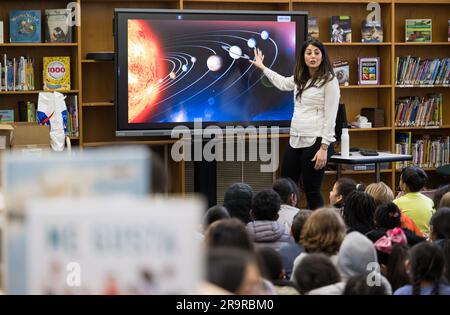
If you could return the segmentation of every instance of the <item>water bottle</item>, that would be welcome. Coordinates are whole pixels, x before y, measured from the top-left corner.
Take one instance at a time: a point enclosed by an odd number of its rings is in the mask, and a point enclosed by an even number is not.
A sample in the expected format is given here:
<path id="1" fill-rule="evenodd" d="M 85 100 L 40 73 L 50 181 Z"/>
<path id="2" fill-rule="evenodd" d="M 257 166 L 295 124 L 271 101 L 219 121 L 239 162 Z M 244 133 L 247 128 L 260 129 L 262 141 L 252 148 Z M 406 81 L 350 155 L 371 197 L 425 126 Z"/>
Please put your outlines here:
<path id="1" fill-rule="evenodd" d="M 349 137 L 348 128 L 344 128 L 342 129 L 341 142 L 341 156 L 344 157 L 349 157 L 349 150 L 350 146 L 349 141 Z"/>

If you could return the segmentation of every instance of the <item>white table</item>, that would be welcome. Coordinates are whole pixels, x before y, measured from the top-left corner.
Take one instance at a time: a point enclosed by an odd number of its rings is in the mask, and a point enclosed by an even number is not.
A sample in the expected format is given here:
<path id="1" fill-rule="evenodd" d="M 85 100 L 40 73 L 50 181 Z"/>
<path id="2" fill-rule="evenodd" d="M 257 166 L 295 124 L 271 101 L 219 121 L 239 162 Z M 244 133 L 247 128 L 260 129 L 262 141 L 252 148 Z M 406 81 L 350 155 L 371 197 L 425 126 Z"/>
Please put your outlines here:
<path id="1" fill-rule="evenodd" d="M 329 160 L 331 162 L 335 162 L 337 165 L 337 178 L 341 178 L 342 168 L 341 170 L 342 164 L 368 164 L 375 163 L 375 178 L 376 182 L 380 182 L 380 163 L 387 162 L 391 162 L 408 161 L 412 160 L 412 155 L 398 154 L 386 152 L 378 152 L 378 156 L 364 156 L 357 152 L 351 152 L 349 157 L 343 157 L 339 155 L 332 155 Z"/>

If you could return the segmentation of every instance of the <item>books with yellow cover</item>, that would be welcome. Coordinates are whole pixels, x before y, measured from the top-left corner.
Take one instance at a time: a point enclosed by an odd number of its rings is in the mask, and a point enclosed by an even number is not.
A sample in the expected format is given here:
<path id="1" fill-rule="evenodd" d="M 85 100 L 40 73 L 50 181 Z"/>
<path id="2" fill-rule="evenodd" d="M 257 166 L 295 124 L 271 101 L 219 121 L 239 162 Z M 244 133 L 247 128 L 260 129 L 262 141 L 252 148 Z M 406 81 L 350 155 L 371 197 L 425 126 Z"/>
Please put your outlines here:
<path id="1" fill-rule="evenodd" d="M 65 56 L 63 57 L 43 57 L 43 89 L 46 91 L 67 91 L 71 89 L 70 72 L 70 56 Z"/>

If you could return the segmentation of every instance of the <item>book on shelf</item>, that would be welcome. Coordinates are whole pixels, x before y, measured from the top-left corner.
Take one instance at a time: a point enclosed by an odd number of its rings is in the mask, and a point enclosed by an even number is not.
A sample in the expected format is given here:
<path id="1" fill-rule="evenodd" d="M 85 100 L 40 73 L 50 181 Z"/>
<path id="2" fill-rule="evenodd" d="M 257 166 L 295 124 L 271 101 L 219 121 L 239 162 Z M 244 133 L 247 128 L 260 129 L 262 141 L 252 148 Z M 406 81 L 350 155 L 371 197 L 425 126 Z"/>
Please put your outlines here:
<path id="1" fill-rule="evenodd" d="M 10 25 L 10 43 L 41 43 L 41 10 L 14 10 L 9 13 Z"/>
<path id="2" fill-rule="evenodd" d="M 363 20 L 361 30 L 361 41 L 364 42 L 383 42 L 383 29 L 380 21 L 371 21 Z"/>
<path id="3" fill-rule="evenodd" d="M 338 79 L 339 85 L 349 86 L 349 65 L 348 61 L 338 60 L 333 62 L 333 69 L 337 79 Z"/>
<path id="4" fill-rule="evenodd" d="M 413 159 L 407 163 L 397 162 L 397 169 L 413 164 L 425 168 L 435 168 L 450 163 L 450 156 L 449 152 L 450 144 L 450 136 L 432 136 L 428 135 L 399 132 L 400 133 L 396 133 L 396 153 L 411 154 Z"/>
<path id="5" fill-rule="evenodd" d="M 380 57 L 358 57 L 358 85 L 378 85 L 380 82 L 379 78 L 380 68 Z"/>
<path id="6" fill-rule="evenodd" d="M 70 56 L 63 56 L 61 57 L 43 57 L 43 73 L 44 91 L 67 91 L 71 89 L 70 70 Z"/>
<path id="7" fill-rule="evenodd" d="M 450 42 L 450 20 L 448 20 L 448 42 Z"/>
<path id="8" fill-rule="evenodd" d="M 421 57 L 408 56 L 396 57 L 396 85 L 435 85 L 450 84 L 450 58 L 421 59 Z"/>
<path id="9" fill-rule="evenodd" d="M 396 132 L 395 137 L 395 153 L 399 154 L 403 154 L 410 155 L 411 153 L 411 132 Z M 408 166 L 412 163 L 409 161 L 402 161 L 400 162 L 396 162 L 396 169 L 402 169 Z"/>
<path id="10" fill-rule="evenodd" d="M 331 42 L 336 43 L 348 43 L 352 42 L 351 16 L 331 16 L 330 31 Z"/>
<path id="11" fill-rule="evenodd" d="M 0 123 L 13 123 L 14 121 L 14 109 L 0 109 Z"/>
<path id="12" fill-rule="evenodd" d="M 0 20 L 0 44 L 4 43 L 4 22 Z M 449 40 L 450 42 L 450 39 Z"/>
<path id="13" fill-rule="evenodd" d="M 312 38 L 319 39 L 319 30 L 318 17 L 312 16 L 308 16 L 308 38 Z"/>
<path id="14" fill-rule="evenodd" d="M 432 19 L 405 19 L 405 42 L 432 42 Z"/>
<path id="15" fill-rule="evenodd" d="M 71 11 L 70 9 L 45 9 L 45 42 L 49 43 L 58 42 L 68 43 L 72 42 L 72 26 L 70 25 Z"/>
<path id="16" fill-rule="evenodd" d="M 5 53 L 0 61 L 0 91 L 30 91 L 35 90 L 34 73 L 34 59 L 26 56 L 22 56 L 9 58 Z"/>
<path id="17" fill-rule="evenodd" d="M 20 101 L 18 102 L 19 112 L 19 121 L 24 122 L 37 122 L 36 114 L 36 105 L 34 102 L 30 101 Z"/>
<path id="18" fill-rule="evenodd" d="M 438 93 L 431 93 L 424 97 L 420 97 L 416 96 L 399 98 L 395 103 L 395 127 L 438 127 L 442 125 L 442 94 Z"/>
<path id="19" fill-rule="evenodd" d="M 67 135 L 71 137 L 77 137 L 79 136 L 78 113 L 78 98 L 76 94 L 72 94 L 74 95 L 69 95 L 66 100 L 67 104 L 68 117 L 67 118 Z"/>

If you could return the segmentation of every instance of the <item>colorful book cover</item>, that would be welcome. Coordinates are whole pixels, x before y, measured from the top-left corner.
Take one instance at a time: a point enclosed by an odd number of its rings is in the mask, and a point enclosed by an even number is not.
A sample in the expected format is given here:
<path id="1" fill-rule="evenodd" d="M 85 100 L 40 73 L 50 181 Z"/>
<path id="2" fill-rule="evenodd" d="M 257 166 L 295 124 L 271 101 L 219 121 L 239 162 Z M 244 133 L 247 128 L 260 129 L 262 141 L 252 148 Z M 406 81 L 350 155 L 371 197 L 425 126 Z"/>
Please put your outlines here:
<path id="1" fill-rule="evenodd" d="M 308 38 L 312 38 L 319 39 L 319 30 L 318 17 L 310 16 L 308 16 Z"/>
<path id="2" fill-rule="evenodd" d="M 368 21 L 364 20 L 362 23 L 361 32 L 361 41 L 364 42 L 383 42 L 383 31 L 380 21 L 376 22 Z"/>
<path id="3" fill-rule="evenodd" d="M 64 57 L 43 57 L 43 72 L 44 90 L 47 91 L 66 91 L 71 89 L 70 70 L 70 59 L 69 55 Z"/>
<path id="4" fill-rule="evenodd" d="M 10 12 L 10 43 L 41 43 L 41 10 L 15 10 Z"/>
<path id="5" fill-rule="evenodd" d="M 374 57 L 366 58 L 358 57 L 358 85 L 364 85 L 379 84 L 379 77 L 380 61 L 379 57 Z"/>
<path id="6" fill-rule="evenodd" d="M 46 19 L 45 28 L 45 42 L 72 42 L 72 26 L 69 25 L 71 14 L 71 9 L 46 9 L 45 12 Z"/>
<path id="7" fill-rule="evenodd" d="M 333 61 L 333 66 L 334 72 L 337 78 L 340 85 L 343 85 L 348 86 L 349 84 L 349 65 L 348 61 L 335 61 L 334 63 Z"/>
<path id="8" fill-rule="evenodd" d="M 331 16 L 331 31 L 330 36 L 331 38 L 331 42 L 338 43 L 352 42 L 351 16 Z"/>
<path id="9" fill-rule="evenodd" d="M 10 123 L 14 122 L 14 110 L 12 109 L 1 109 L 0 112 L 0 123 Z"/>
<path id="10" fill-rule="evenodd" d="M 432 19 L 405 19 L 405 42 L 432 42 Z"/>

